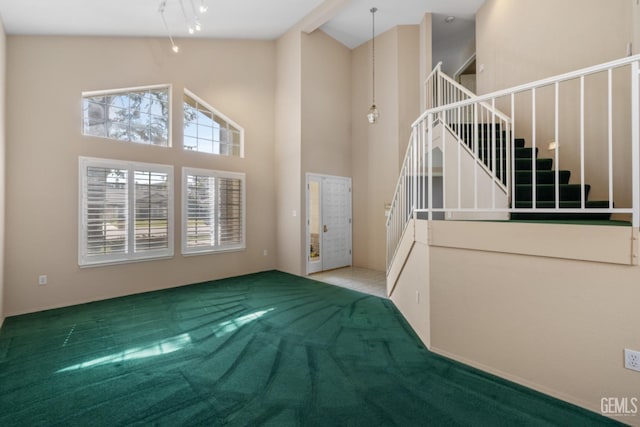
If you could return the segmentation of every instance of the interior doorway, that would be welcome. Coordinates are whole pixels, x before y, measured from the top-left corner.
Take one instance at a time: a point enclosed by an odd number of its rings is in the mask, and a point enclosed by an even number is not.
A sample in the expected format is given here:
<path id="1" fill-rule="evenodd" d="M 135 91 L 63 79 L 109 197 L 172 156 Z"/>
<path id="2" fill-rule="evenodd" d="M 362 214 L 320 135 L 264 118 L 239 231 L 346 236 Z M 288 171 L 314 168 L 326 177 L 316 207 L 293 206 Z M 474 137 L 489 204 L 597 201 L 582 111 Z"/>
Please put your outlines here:
<path id="1" fill-rule="evenodd" d="M 307 274 L 348 266 L 352 265 L 352 215 L 351 178 L 313 174 L 306 174 L 306 181 L 306 199 L 307 225 L 306 229 L 307 241 L 306 248 Z"/>
<path id="2" fill-rule="evenodd" d="M 463 86 L 468 89 L 475 94 L 477 93 L 476 82 L 476 54 L 474 53 L 463 65 L 454 75 L 454 79 Z"/>

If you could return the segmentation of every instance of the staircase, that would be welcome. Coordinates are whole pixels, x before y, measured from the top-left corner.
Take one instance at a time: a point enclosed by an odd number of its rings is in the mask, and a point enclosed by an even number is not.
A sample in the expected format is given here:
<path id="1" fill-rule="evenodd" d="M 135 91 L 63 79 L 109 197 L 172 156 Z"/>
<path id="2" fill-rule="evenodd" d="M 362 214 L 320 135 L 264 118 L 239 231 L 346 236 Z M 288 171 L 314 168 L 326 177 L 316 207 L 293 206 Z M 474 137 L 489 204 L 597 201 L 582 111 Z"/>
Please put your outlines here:
<path id="1" fill-rule="evenodd" d="M 534 207 L 533 202 L 534 185 L 533 180 L 534 174 L 532 168 L 534 157 L 535 159 L 535 208 L 553 208 L 558 207 L 562 209 L 580 208 L 584 191 L 585 211 L 570 213 L 541 213 L 531 212 L 525 213 L 511 212 L 511 220 L 581 221 L 587 221 L 610 220 L 611 212 L 597 213 L 592 213 L 585 210 L 592 209 L 609 209 L 609 201 L 592 201 L 588 199 L 591 186 L 587 184 L 570 184 L 571 170 L 553 170 L 553 158 L 538 158 L 538 148 L 534 151 L 529 147 L 525 147 L 525 139 L 516 138 L 515 143 L 515 162 L 514 166 L 515 182 L 515 208 L 529 209 Z M 559 185 L 555 186 L 557 178 Z"/>
<path id="2" fill-rule="evenodd" d="M 640 227 L 640 54 L 477 97 L 442 72 L 439 63 L 426 80 L 424 89 L 425 111 L 412 125 L 413 129 L 389 210 L 387 224 L 387 269 L 391 268 L 406 230 L 414 219 L 442 220 L 587 221 L 609 221 L 614 214 L 629 218 L 634 229 Z M 558 142 L 549 158 L 539 157 L 539 148 L 551 140 Z M 589 200 L 594 187 L 602 200 Z M 520 132 L 531 136 L 529 142 L 517 137 Z M 567 148 L 560 157 L 558 143 Z M 570 162 L 578 169 L 573 171 L 565 167 Z"/>
<path id="3" fill-rule="evenodd" d="M 511 207 L 519 209 L 574 209 L 582 207 L 582 197 L 585 201 L 584 211 L 568 213 L 556 212 L 510 212 L 510 220 L 559 221 L 606 221 L 611 219 L 611 212 L 591 213 L 587 209 L 598 209 L 603 210 L 609 208 L 609 201 L 588 201 L 591 184 L 570 184 L 571 170 L 553 170 L 553 158 L 538 158 L 539 148 L 526 147 L 525 138 L 514 138 L 513 174 L 515 186 Z M 498 124 L 477 126 L 477 137 L 479 142 L 478 155 L 484 164 L 502 178 L 502 182 L 506 185 L 508 177 L 507 166 L 509 160 L 506 156 L 507 150 L 506 145 L 510 142 L 506 131 L 501 130 Z M 472 148 L 471 135 L 474 135 L 474 126 L 469 124 L 452 124 L 451 127 L 457 135 L 468 147 Z M 534 163 L 535 158 L 535 206 L 533 202 L 534 196 Z M 559 185 L 555 186 L 557 180 Z"/>

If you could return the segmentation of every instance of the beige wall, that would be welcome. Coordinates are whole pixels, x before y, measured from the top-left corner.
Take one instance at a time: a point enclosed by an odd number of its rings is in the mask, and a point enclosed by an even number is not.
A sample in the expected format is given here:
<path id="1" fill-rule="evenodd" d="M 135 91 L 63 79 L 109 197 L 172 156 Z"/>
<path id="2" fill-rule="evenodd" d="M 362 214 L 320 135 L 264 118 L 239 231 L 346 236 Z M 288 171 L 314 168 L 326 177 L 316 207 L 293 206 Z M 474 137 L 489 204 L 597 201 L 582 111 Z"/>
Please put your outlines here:
<path id="1" fill-rule="evenodd" d="M 428 237 L 428 221 L 411 221 L 406 230 L 402 240 L 403 245 L 411 245 L 407 253 L 397 252 L 396 256 L 406 259 L 403 265 L 394 264 L 400 269 L 399 273 L 392 278 L 388 275 L 386 280 L 394 282 L 388 284 L 390 298 L 400 311 L 422 341 L 427 347 L 431 348 L 430 295 L 430 261 Z"/>
<path id="2" fill-rule="evenodd" d="M 352 177 L 351 146 L 351 51 L 346 47 L 320 30 L 316 30 L 312 34 L 302 34 L 302 156 L 300 224 L 301 230 L 301 247 L 305 249 L 301 262 L 301 271 L 306 274 L 306 174 L 310 173 L 348 177 Z"/>
<path id="3" fill-rule="evenodd" d="M 275 42 L 180 40 L 180 55 L 172 54 L 166 39 L 33 37 L 9 36 L 7 52 L 7 101 L 11 108 L 7 112 L 7 176 L 11 177 L 7 188 L 6 243 L 11 249 L 5 256 L 5 298 L 6 315 L 16 314 L 275 268 L 275 209 L 274 164 Z M 174 259 L 80 269 L 77 264 L 78 216 L 78 155 L 170 164 L 175 167 L 175 254 Z M 247 247 L 244 251 L 211 255 L 183 257 L 180 253 L 180 169 L 185 166 L 245 172 L 247 189 Z M 81 91 L 129 87 L 170 82 L 173 86 L 173 148 L 162 148 L 116 142 L 81 135 Z M 245 158 L 229 158 L 188 152 L 181 150 L 181 93 L 185 86 L 245 128 Z M 49 285 L 37 286 L 39 274 L 48 274 Z"/>
<path id="4" fill-rule="evenodd" d="M 637 307 L 640 296 L 640 267 L 630 265 L 629 243 L 632 229 L 616 227 L 609 233 L 601 228 L 557 224 L 551 232 L 549 225 L 506 223 L 475 223 L 451 221 L 417 221 L 413 251 L 409 253 L 391 298 L 431 350 L 599 413 L 602 397 L 639 397 L 640 373 L 624 369 L 623 348 L 640 350 L 640 312 Z M 610 253 L 627 251 L 626 265 L 609 263 Z M 618 420 L 640 426 L 640 415 Z M 428 296 L 418 299 L 415 292 L 428 292 Z M 542 249 L 550 244 L 554 246 L 548 254 Z M 565 258 L 578 255 L 582 260 Z"/>
<path id="5" fill-rule="evenodd" d="M 623 368 L 623 348 L 639 349 L 640 343 L 638 328 L 640 314 L 636 302 L 640 300 L 640 268 L 626 266 L 445 248 L 431 248 L 431 319 L 432 325 L 431 342 L 433 349 L 598 412 L 602 397 L 639 397 L 640 374 Z M 631 423 L 633 419 L 619 419 Z"/>
<path id="6" fill-rule="evenodd" d="M 350 136 L 351 108 L 350 50 L 320 30 L 307 35 L 294 28 L 277 41 L 276 149 L 278 269 L 303 276 L 306 271 L 306 173 L 312 173 L 351 177 L 351 140 Z"/>
<path id="7" fill-rule="evenodd" d="M 628 0 L 564 0 L 560 2 L 552 0 L 486 0 L 476 14 L 477 66 L 484 66 L 484 71 L 477 74 L 478 93 L 482 94 L 620 58 L 626 56 L 627 43 L 632 41 L 632 3 Z"/>
<path id="8" fill-rule="evenodd" d="M 294 274 L 303 274 L 301 267 L 303 261 L 301 223 L 301 194 L 302 118 L 301 33 L 296 30 L 291 30 L 277 41 L 276 123 L 275 161 L 277 221 L 277 269 Z"/>
<path id="9" fill-rule="evenodd" d="M 6 86 L 6 38 L 2 19 L 0 16 L 0 327 L 2 326 L 5 314 L 4 305 L 4 270 L 5 226 L 5 193 L 6 189 L 5 172 L 5 137 L 6 133 L 5 116 L 6 94 L 5 96 Z"/>
<path id="10" fill-rule="evenodd" d="M 633 13 L 631 0 L 568 0 L 560 2 L 549 0 L 487 0 L 477 13 L 476 31 L 477 49 L 477 91 L 481 94 L 584 68 L 626 56 L 628 43 L 633 40 Z M 603 161 L 608 156 L 606 143 L 608 139 L 606 124 L 607 110 L 606 74 L 585 79 L 587 94 L 585 101 L 585 143 L 586 183 L 592 185 L 590 199 L 606 200 L 608 196 L 608 172 Z M 629 207 L 631 203 L 630 182 L 630 148 L 628 143 L 630 135 L 629 67 L 623 71 L 614 73 L 614 144 L 613 163 L 617 172 L 614 181 L 614 201 L 617 207 Z M 560 85 L 560 125 L 559 130 L 560 168 L 572 170 L 572 184 L 580 181 L 580 150 L 579 85 L 577 80 Z M 536 142 L 542 156 L 550 157 L 554 154 L 547 150 L 549 143 L 555 140 L 554 95 L 553 87 L 537 91 L 536 97 Z M 516 136 L 526 138 L 528 146 L 533 143 L 531 95 L 516 95 Z M 510 114 L 510 99 L 498 99 L 497 106 Z"/>
<path id="11" fill-rule="evenodd" d="M 421 48 L 420 37 L 420 27 L 416 25 L 398 27 L 398 63 L 397 61 L 398 70 L 398 162 L 399 171 L 403 161 L 412 131 L 411 125 L 418 117 L 420 113 L 420 89 L 421 85 L 420 74 L 420 52 Z"/>
<path id="12" fill-rule="evenodd" d="M 302 173 L 315 173 L 351 177 L 351 51 L 343 45 L 320 30 L 302 36 Z"/>
<path id="13" fill-rule="evenodd" d="M 420 47 L 419 56 L 420 64 L 419 62 L 420 78 L 419 82 L 420 86 L 420 113 L 424 110 L 426 103 L 426 92 L 424 87 L 424 83 L 431 72 L 433 68 L 432 59 L 433 54 L 432 37 L 432 14 L 428 13 L 424 15 L 419 27 Z"/>
<path id="14" fill-rule="evenodd" d="M 371 74 L 371 41 L 352 50 L 352 144 L 354 209 L 354 265 L 382 271 L 386 269 L 386 227 L 385 204 L 391 202 L 410 132 L 408 125 L 418 117 L 420 98 L 419 67 L 420 32 L 418 26 L 401 26 L 392 29 L 376 37 L 376 103 L 381 117 L 375 125 L 368 125 L 366 114 L 372 101 Z"/>
<path id="15" fill-rule="evenodd" d="M 633 15 L 633 54 L 640 54 L 640 2 L 635 1 L 631 0 L 632 1 Z"/>

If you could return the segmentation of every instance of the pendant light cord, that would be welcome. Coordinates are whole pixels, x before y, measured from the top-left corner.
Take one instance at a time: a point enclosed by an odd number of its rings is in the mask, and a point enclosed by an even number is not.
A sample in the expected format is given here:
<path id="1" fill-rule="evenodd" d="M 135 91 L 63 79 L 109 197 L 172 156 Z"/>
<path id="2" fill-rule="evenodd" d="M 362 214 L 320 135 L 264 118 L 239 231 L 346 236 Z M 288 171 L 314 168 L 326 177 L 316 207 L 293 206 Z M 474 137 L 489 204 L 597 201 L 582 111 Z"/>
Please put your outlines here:
<path id="1" fill-rule="evenodd" d="M 372 14 L 372 87 L 373 105 L 375 105 L 375 11 L 376 13 L 378 8 L 374 7 L 369 10 Z"/>

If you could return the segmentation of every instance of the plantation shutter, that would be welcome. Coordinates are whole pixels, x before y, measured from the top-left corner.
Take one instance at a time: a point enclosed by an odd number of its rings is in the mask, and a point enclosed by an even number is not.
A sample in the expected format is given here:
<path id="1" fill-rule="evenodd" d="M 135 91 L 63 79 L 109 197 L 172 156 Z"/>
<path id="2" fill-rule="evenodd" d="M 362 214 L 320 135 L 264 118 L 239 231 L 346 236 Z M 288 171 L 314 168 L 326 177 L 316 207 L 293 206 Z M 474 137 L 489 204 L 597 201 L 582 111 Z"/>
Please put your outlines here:
<path id="1" fill-rule="evenodd" d="M 238 244 L 242 243 L 242 183 L 239 179 L 231 178 L 217 178 L 217 197 L 216 201 L 218 226 L 217 227 L 217 244 L 221 246 Z"/>
<path id="2" fill-rule="evenodd" d="M 85 210 L 87 255 L 91 256 L 100 255 L 108 255 L 127 252 L 128 205 L 128 192 L 127 179 L 128 171 L 123 169 L 89 166 L 86 171 L 87 186 L 86 195 L 87 205 Z"/>
<path id="3" fill-rule="evenodd" d="M 169 248 L 169 190 L 167 173 L 135 170 L 135 252 L 146 252 L 160 249 Z"/>
<path id="4" fill-rule="evenodd" d="M 210 247 L 215 246 L 215 240 L 213 239 L 214 219 L 214 206 L 213 202 L 215 199 L 213 189 L 211 182 L 213 178 L 203 176 L 189 175 L 187 180 L 188 182 L 187 192 L 188 196 L 187 207 L 187 246 L 191 248 L 198 247 Z"/>
<path id="5" fill-rule="evenodd" d="M 184 237 L 183 252 L 188 253 L 206 252 L 210 251 L 239 249 L 244 247 L 244 175 L 202 170 L 194 171 L 190 170 L 183 175 L 186 186 L 183 196 L 186 196 Z"/>
<path id="6" fill-rule="evenodd" d="M 143 259 L 169 257 L 173 255 L 173 235 L 171 226 L 173 219 L 173 170 L 172 166 L 80 157 L 80 221 L 79 265 L 84 266 L 100 264 L 127 262 Z"/>

